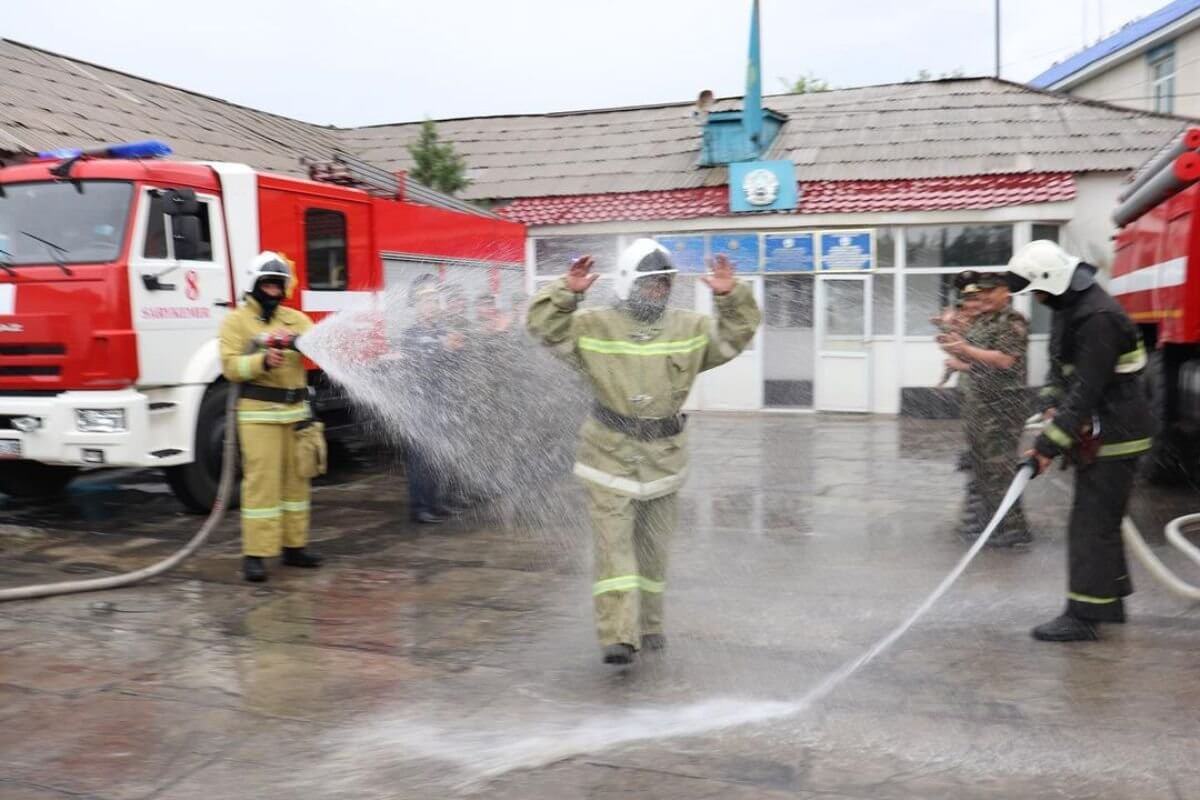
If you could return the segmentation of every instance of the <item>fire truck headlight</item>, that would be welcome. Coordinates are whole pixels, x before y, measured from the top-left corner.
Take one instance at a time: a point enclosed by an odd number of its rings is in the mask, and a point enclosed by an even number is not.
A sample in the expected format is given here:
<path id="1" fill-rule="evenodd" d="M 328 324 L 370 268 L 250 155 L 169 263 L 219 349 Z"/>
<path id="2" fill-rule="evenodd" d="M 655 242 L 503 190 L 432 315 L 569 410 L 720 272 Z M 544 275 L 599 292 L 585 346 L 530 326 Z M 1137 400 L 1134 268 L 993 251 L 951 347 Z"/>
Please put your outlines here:
<path id="1" fill-rule="evenodd" d="M 100 433 L 109 433 L 122 432 L 127 429 L 125 411 L 121 409 L 76 409 L 76 427 L 79 432 Z"/>

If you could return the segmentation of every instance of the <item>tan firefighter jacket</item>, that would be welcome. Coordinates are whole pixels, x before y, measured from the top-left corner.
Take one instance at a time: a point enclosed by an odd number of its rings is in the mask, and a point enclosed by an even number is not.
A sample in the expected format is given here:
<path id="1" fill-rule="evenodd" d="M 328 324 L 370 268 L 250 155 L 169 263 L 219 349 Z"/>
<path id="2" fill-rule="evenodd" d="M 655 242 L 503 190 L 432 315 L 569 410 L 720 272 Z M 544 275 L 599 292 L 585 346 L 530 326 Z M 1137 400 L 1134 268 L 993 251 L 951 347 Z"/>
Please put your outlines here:
<path id="1" fill-rule="evenodd" d="M 253 341 L 258 334 L 279 329 L 286 329 L 297 335 L 307 332 L 314 323 L 301 311 L 280 305 L 268 323 L 261 320 L 262 308 L 255 299 L 247 295 L 240 306 L 224 319 L 220 331 L 220 355 L 223 373 L 226 379 L 235 383 L 250 383 L 277 389 L 301 389 L 307 387 L 307 375 L 301 354 L 293 349 L 285 352 L 283 365 L 268 369 L 265 363 L 266 351 L 253 349 Z M 288 404 L 244 398 L 238 398 L 238 422 L 289 424 L 309 419 L 312 413 L 306 400 Z"/>
<path id="2" fill-rule="evenodd" d="M 590 380 L 597 404 L 626 417 L 660 419 L 678 416 L 699 373 L 730 361 L 750 343 L 762 317 L 749 287 L 740 283 L 727 295 L 714 297 L 718 318 L 669 307 L 658 320 L 644 324 L 619 307 L 576 311 L 578 299 L 561 279 L 542 289 L 531 301 L 527 325 L 530 333 L 576 364 Z M 614 492 L 644 501 L 676 492 L 684 481 L 686 465 L 686 433 L 646 441 L 608 427 L 592 416 L 583 424 L 575 471 L 578 477 Z"/>

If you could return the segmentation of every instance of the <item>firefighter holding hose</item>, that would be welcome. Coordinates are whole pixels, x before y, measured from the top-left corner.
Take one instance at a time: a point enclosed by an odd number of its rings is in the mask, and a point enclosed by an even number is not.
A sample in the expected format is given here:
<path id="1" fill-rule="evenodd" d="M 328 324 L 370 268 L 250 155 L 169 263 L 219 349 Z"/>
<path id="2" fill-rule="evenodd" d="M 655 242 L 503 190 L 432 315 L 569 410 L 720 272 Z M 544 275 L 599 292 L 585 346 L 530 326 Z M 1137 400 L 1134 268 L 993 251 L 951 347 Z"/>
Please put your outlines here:
<path id="1" fill-rule="evenodd" d="M 241 499 L 243 574 L 246 581 L 261 582 L 268 579 L 263 559 L 281 555 L 283 565 L 312 568 L 320 566 L 321 558 L 307 550 L 311 470 L 306 469 L 299 440 L 312 436 L 300 432 L 313 427 L 308 399 L 307 375 L 300 353 L 293 347 L 295 339 L 312 328 L 312 322 L 303 312 L 281 305 L 295 285 L 291 265 L 282 254 L 266 251 L 256 256 L 249 267 L 248 290 L 241 305 L 226 317 L 220 331 L 220 354 L 224 378 L 240 385 L 237 418 L 243 473 Z"/>
<path id="2" fill-rule="evenodd" d="M 752 339 L 762 317 L 749 287 L 736 281 L 730 262 L 723 255 L 716 258 L 710 275 L 702 278 L 714 294 L 717 318 L 666 307 L 677 270 L 667 250 L 652 239 L 638 239 L 621 253 L 613 281 L 618 302 L 614 307 L 578 310 L 583 297 L 597 279 L 590 255 L 574 260 L 567 275 L 543 289 L 532 300 L 527 323 L 530 333 L 577 365 L 588 378 L 596 401 L 583 427 L 574 471 L 585 485 L 594 535 L 594 611 L 605 664 L 630 664 L 637 650 L 664 648 L 663 603 L 668 542 L 677 522 L 677 493 L 684 481 L 686 436 L 680 411 L 698 374 L 733 359 Z"/>
<path id="3" fill-rule="evenodd" d="M 1118 303 L 1095 281 L 1097 268 L 1064 251 L 1054 242 L 1042 240 L 1025 245 L 1010 261 L 1006 278 L 1013 292 L 1032 291 L 1036 299 L 1054 311 L 1050 347 L 1051 366 L 1046 386 L 1040 391 L 1045 418 L 1050 420 L 1027 455 L 1036 461 L 1039 473 L 1047 469 L 1055 457 L 1066 456 L 1075 466 L 1075 492 L 1068 525 L 1069 580 L 1066 609 L 1060 616 L 1032 630 L 1033 637 L 1045 641 L 1082 641 L 1098 639 L 1097 623 L 1122 623 L 1125 619 L 1123 598 L 1132 592 L 1120 529 L 1132 492 L 1138 456 L 1150 450 L 1153 421 L 1141 377 L 1148 360 L 1138 330 Z"/>

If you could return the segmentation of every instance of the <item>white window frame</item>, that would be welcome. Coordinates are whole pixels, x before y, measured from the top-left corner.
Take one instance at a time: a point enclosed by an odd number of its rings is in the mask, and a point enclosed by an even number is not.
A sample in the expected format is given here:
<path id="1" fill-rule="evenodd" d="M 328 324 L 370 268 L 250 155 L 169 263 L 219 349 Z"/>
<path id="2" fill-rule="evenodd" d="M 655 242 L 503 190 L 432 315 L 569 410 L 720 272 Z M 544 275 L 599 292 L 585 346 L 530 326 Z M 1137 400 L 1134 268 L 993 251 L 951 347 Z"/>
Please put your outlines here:
<path id="1" fill-rule="evenodd" d="M 1174 114 L 1175 80 L 1178 71 L 1175 56 L 1174 42 L 1151 50 L 1147 55 L 1152 104 L 1152 110 L 1157 113 Z"/>

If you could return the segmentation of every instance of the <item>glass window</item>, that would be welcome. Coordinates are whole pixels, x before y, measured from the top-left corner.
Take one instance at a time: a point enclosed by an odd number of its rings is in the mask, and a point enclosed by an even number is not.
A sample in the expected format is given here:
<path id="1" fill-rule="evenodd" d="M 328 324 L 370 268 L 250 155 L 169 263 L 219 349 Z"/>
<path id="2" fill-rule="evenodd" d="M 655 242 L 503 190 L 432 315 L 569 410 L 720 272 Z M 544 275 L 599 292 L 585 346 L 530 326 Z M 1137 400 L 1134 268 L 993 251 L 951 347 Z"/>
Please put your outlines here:
<path id="1" fill-rule="evenodd" d="M 954 273 L 942 274 L 913 274 L 906 277 L 905 304 L 905 336 L 934 336 L 938 331 L 930 318 L 939 316 L 943 309 L 955 303 Z"/>
<path id="2" fill-rule="evenodd" d="M 895 240 L 892 228 L 880 228 L 875 230 L 876 266 L 880 269 L 892 269 L 895 265 Z"/>
<path id="3" fill-rule="evenodd" d="M 150 259 L 168 259 L 167 235 L 166 220 L 164 210 L 164 202 L 161 196 L 155 192 L 150 199 L 143 252 L 143 257 Z"/>
<path id="4" fill-rule="evenodd" d="M 1150 72 L 1153 106 L 1155 112 L 1170 114 L 1174 112 L 1175 82 L 1176 67 L 1173 43 L 1156 48 L 1149 52 L 1147 56 Z"/>
<path id="5" fill-rule="evenodd" d="M 906 228 L 906 264 L 907 268 L 928 267 L 967 267 L 998 266 L 1006 264 L 1012 256 L 1013 226 L 1008 224 L 998 225 L 936 226 Z"/>
<path id="6" fill-rule="evenodd" d="M 1052 310 L 1035 299 L 1031 299 L 1031 308 L 1030 333 L 1035 335 L 1042 334 L 1050 334 L 1051 322 L 1053 314 Z"/>
<path id="7" fill-rule="evenodd" d="M 6 185 L 0 197 L 0 248 L 6 252 L 5 263 L 16 265 L 66 264 L 108 262 L 115 260 L 120 254 L 133 197 L 132 185 L 126 182 L 82 180 L 67 182 L 31 182 Z"/>
<path id="8" fill-rule="evenodd" d="M 618 240 L 616 236 L 561 236 L 535 239 L 536 274 L 541 275 L 550 275 L 555 276 L 564 274 L 573 261 L 583 255 L 590 255 L 596 260 L 593 269 L 602 273 L 609 272 L 615 268 Z"/>
<path id="9" fill-rule="evenodd" d="M 347 247 L 345 215 L 340 212 L 320 209 L 308 209 L 305 213 L 306 258 L 307 288 L 315 290 L 341 290 L 347 287 Z"/>
<path id="10" fill-rule="evenodd" d="M 873 283 L 872 296 L 872 336 L 877 337 L 894 335 L 895 323 L 895 307 L 894 302 L 895 280 L 893 275 L 887 274 L 875 274 L 872 279 Z"/>
<path id="11" fill-rule="evenodd" d="M 1032 240 L 1049 240 L 1057 243 L 1059 240 L 1059 225 L 1047 223 L 1034 223 L 1032 226 Z"/>
<path id="12" fill-rule="evenodd" d="M 811 329 L 813 325 L 813 291 L 814 281 L 811 275 L 768 276 L 764 284 L 765 304 L 764 323 L 769 328 L 802 328 Z"/>

